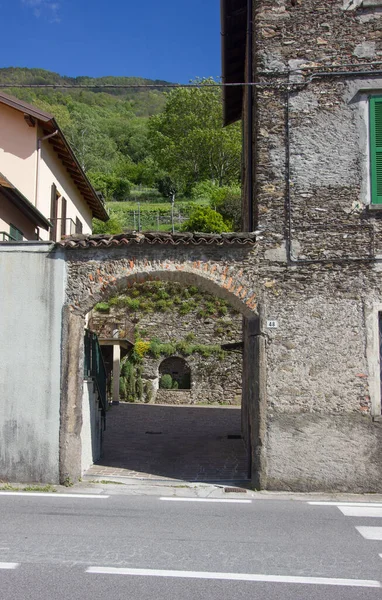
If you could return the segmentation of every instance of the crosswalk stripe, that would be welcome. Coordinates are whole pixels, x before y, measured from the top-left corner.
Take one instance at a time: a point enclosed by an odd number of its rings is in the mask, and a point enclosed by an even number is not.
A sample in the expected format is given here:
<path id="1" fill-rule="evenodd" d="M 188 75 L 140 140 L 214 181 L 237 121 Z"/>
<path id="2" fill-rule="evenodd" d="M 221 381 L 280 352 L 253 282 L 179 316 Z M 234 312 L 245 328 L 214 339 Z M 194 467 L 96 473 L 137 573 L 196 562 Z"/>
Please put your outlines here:
<path id="1" fill-rule="evenodd" d="M 353 507 L 367 507 L 382 508 L 382 503 L 378 503 L 356 502 L 327 502 L 321 501 L 323 502 L 315 501 L 309 501 L 308 503 L 309 505 L 318 506 L 329 506 L 340 507 L 344 506 Z"/>
<path id="2" fill-rule="evenodd" d="M 372 540 L 382 541 L 382 527 L 374 527 L 360 526 L 356 526 L 357 531 L 362 535 L 365 539 Z"/>
<path id="3" fill-rule="evenodd" d="M 382 508 L 376 507 L 369 507 L 347 506 L 338 506 L 339 510 L 346 516 L 355 517 L 369 517 L 378 518 L 382 517 Z"/>

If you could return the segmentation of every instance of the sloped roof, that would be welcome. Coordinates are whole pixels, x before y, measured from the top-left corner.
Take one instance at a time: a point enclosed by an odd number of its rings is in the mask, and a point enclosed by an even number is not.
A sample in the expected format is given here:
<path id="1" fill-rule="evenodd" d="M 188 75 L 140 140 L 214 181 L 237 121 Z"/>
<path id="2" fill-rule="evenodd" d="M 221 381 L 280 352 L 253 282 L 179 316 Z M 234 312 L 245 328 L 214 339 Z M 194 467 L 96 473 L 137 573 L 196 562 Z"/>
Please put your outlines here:
<path id="1" fill-rule="evenodd" d="M 34 225 L 42 228 L 47 231 L 48 231 L 51 226 L 50 222 L 6 177 L 0 173 L 0 192 L 14 204 L 23 214 L 27 216 Z"/>
<path id="2" fill-rule="evenodd" d="M 29 116 L 33 120 L 37 120 L 41 125 L 45 135 L 58 132 L 56 136 L 52 137 L 49 141 L 61 161 L 66 168 L 74 183 L 88 205 L 92 212 L 93 216 L 105 222 L 110 218 L 103 203 L 92 186 L 80 165 L 74 153 L 57 123 L 53 115 L 39 109 L 34 106 L 4 93 L 0 90 L 0 104 L 4 104 Z"/>
<path id="3" fill-rule="evenodd" d="M 247 18 L 247 4 L 246 0 L 221 0 L 222 58 L 222 75 L 223 83 L 240 83 L 245 81 L 246 36 Z M 223 100 L 224 124 L 227 125 L 240 119 L 242 115 L 243 95 L 243 87 L 239 86 L 223 87 Z"/>

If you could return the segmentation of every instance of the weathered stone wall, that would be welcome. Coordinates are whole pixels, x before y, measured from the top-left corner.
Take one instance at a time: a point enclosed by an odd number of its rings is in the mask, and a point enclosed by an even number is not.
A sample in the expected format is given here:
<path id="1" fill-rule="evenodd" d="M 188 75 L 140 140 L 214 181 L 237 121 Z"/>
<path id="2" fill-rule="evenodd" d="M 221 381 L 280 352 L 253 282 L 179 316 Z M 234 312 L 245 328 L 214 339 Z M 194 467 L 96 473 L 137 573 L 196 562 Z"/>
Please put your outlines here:
<path id="1" fill-rule="evenodd" d="M 184 357 L 191 370 L 191 390 L 185 397 L 188 404 L 219 404 L 240 405 L 241 401 L 242 381 L 242 351 L 226 352 L 223 359 L 215 356 L 203 357 L 199 353 Z M 159 369 L 164 357 L 157 359 L 146 357 L 143 362 L 143 373 L 142 378 L 151 382 L 154 389 L 153 402 L 164 403 L 167 390 L 158 390 L 159 378 Z M 173 398 L 179 393 L 175 391 L 170 394 L 170 403 L 174 403 Z"/>
<path id="2" fill-rule="evenodd" d="M 259 0 L 255 3 L 256 67 L 255 80 L 267 85 L 256 90 L 255 117 L 255 140 L 256 154 L 255 179 L 258 225 L 262 230 L 259 250 L 258 290 L 266 319 L 278 320 L 278 329 L 264 330 L 267 350 L 267 487 L 276 489 L 373 491 L 382 488 L 382 426 L 377 417 L 381 415 L 378 334 L 378 309 L 382 296 L 380 276 L 381 213 L 369 211 L 368 95 L 382 89 L 382 78 L 371 63 L 381 56 L 381 2 L 322 1 Z M 328 72 L 348 71 L 347 77 L 322 75 Z M 373 71 L 364 75 L 349 72 Z"/>
<path id="3" fill-rule="evenodd" d="M 229 307 L 226 315 L 215 314 L 201 317 L 199 306 L 183 316 L 176 307 L 164 312 L 137 312 L 133 314 L 128 309 L 111 306 L 108 314 L 101 314 L 93 311 L 91 320 L 93 330 L 97 332 L 106 320 L 112 323 L 123 323 L 134 316 L 135 325 L 142 339 L 147 341 L 157 339 L 164 343 L 187 341 L 191 344 L 202 344 L 208 346 L 219 346 L 225 343 L 242 342 L 242 315 Z M 229 404 L 241 405 L 242 353 L 239 349 L 234 351 L 227 351 L 223 358 L 215 354 L 207 357 L 197 352 L 184 358 L 191 370 L 191 394 L 186 395 L 187 403 L 194 404 L 202 403 Z M 145 357 L 143 361 L 143 381 L 152 381 L 153 395 L 152 402 L 166 403 L 167 394 L 158 390 L 160 366 L 165 357 L 156 359 Z M 170 403 L 180 403 L 181 395 L 174 392 L 169 395 Z M 200 308 L 204 308 L 201 301 Z M 160 397 L 155 397 L 158 392 Z"/>

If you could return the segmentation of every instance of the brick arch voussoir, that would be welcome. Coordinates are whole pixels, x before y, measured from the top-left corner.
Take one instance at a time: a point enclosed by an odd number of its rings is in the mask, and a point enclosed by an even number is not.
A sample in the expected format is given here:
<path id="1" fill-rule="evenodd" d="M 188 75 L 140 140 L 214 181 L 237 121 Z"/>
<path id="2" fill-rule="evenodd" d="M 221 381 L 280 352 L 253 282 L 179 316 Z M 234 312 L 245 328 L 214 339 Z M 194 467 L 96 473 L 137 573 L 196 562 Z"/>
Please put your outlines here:
<path id="1" fill-rule="evenodd" d="M 80 275 L 81 281 L 69 282 L 68 287 L 81 289 L 82 293 L 72 299 L 71 309 L 78 314 L 86 315 L 98 302 L 105 301 L 116 295 L 121 294 L 136 283 L 142 283 L 146 281 L 175 281 L 185 285 L 194 285 L 203 291 L 208 292 L 225 300 L 245 317 L 252 317 L 257 315 L 257 294 L 252 281 L 248 281 L 243 270 L 236 266 L 227 266 L 226 264 L 197 261 L 186 263 L 177 263 L 166 261 L 152 265 L 145 261 L 141 262 L 130 260 L 127 264 L 113 265 L 113 269 L 107 262 L 89 266 L 88 271 Z"/>

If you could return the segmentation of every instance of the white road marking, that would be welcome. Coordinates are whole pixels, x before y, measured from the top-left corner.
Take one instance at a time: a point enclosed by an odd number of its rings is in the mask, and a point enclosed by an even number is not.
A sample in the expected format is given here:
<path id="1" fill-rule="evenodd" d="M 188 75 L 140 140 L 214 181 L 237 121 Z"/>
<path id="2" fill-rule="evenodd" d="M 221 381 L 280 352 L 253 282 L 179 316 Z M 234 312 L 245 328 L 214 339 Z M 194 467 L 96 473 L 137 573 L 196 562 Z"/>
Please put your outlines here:
<path id="1" fill-rule="evenodd" d="M 18 496 L 39 497 L 62 498 L 77 498 L 100 499 L 106 499 L 110 497 L 106 495 L 82 494 L 77 494 L 55 493 L 28 492 L 16 492 L 0 491 L 0 496 Z"/>
<path id="2" fill-rule="evenodd" d="M 272 583 L 306 584 L 336 586 L 355 587 L 382 588 L 382 582 L 374 580 L 343 579 L 316 577 L 284 576 L 256 574 L 207 572 L 167 570 L 143 569 L 126 568 L 104 567 L 89 567 L 85 572 L 93 574 L 120 575 L 140 576 L 145 577 L 149 576 L 156 577 L 181 578 L 202 579 L 244 581 Z"/>
<path id="3" fill-rule="evenodd" d="M 160 497 L 159 499 L 162 501 L 188 502 L 199 502 L 222 503 L 240 503 L 251 504 L 252 502 L 251 500 L 243 499 L 225 499 L 205 498 L 201 498 L 179 497 Z"/>
<path id="4" fill-rule="evenodd" d="M 19 565 L 19 563 L 12 563 L 0 562 L 0 569 L 16 569 Z"/>
<path id="5" fill-rule="evenodd" d="M 378 518 L 382 517 L 382 507 L 348 506 L 338 506 L 339 510 L 346 516 L 355 517 L 369 517 Z"/>
<path id="6" fill-rule="evenodd" d="M 382 527 L 373 527 L 361 526 L 357 526 L 355 527 L 358 531 L 365 539 L 382 541 Z"/>
<path id="7" fill-rule="evenodd" d="M 382 508 L 382 503 L 372 503 L 350 502 L 324 502 L 312 501 L 307 503 L 310 505 L 321 506 L 334 506 L 338 507 L 345 506 L 354 507 L 352 506 L 361 507 L 367 507 Z"/>

